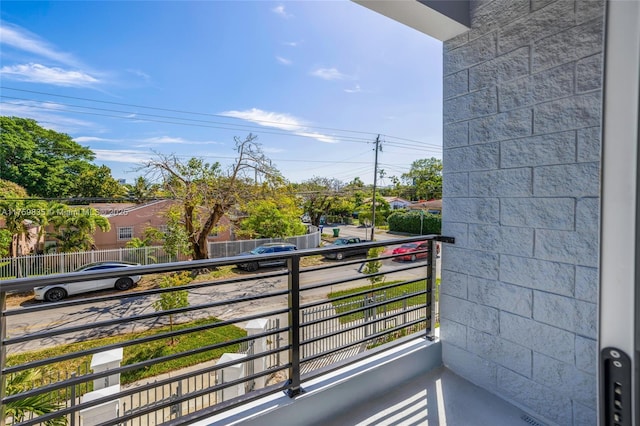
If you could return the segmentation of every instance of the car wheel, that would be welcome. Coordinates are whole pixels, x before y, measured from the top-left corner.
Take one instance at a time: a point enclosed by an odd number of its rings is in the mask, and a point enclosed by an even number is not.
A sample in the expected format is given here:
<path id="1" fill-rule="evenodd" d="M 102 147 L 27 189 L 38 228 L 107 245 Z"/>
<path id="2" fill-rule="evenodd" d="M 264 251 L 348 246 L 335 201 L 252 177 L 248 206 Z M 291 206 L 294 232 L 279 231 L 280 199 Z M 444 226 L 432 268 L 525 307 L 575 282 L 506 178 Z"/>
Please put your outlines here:
<path id="1" fill-rule="evenodd" d="M 344 258 L 344 254 L 342 253 L 337 253 L 336 255 L 336 259 L 338 260 L 342 260 Z"/>
<path id="2" fill-rule="evenodd" d="M 133 287 L 133 283 L 134 284 L 132 279 L 128 277 L 122 277 L 124 278 L 119 278 L 115 283 L 115 288 L 122 291 L 127 290 Z"/>
<path id="3" fill-rule="evenodd" d="M 246 267 L 246 270 L 250 272 L 254 272 L 257 271 L 259 266 L 257 262 L 250 262 L 252 263 L 248 263 Z"/>
<path id="4" fill-rule="evenodd" d="M 54 288 L 50 289 L 44 294 L 44 299 L 49 302 L 56 302 L 61 300 L 65 298 L 67 295 L 66 291 L 64 289 L 55 287 L 57 288 Z"/>
<path id="5" fill-rule="evenodd" d="M 410 260 L 413 262 L 417 260 L 417 256 L 414 254 L 415 255 L 411 255 Z"/>

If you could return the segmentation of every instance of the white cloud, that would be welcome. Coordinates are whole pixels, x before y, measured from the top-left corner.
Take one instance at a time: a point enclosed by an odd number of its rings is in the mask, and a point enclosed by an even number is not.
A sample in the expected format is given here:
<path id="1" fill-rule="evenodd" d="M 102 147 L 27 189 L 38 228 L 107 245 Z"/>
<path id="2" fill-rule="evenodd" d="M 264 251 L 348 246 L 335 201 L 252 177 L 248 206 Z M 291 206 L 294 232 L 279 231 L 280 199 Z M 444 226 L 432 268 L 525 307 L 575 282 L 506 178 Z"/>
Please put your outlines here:
<path id="1" fill-rule="evenodd" d="M 286 46 L 293 47 L 297 47 L 303 42 L 299 41 L 295 41 L 291 42 L 283 42 L 282 44 Z"/>
<path id="2" fill-rule="evenodd" d="M 276 56 L 277 61 L 282 64 L 285 65 L 291 65 L 292 63 L 292 61 L 288 59 L 278 56 Z"/>
<path id="3" fill-rule="evenodd" d="M 337 68 L 319 68 L 309 73 L 313 76 L 326 80 L 338 80 L 353 79 L 350 76 L 340 72 Z"/>
<path id="4" fill-rule="evenodd" d="M 58 51 L 51 45 L 34 34 L 20 27 L 3 21 L 0 26 L 0 44 L 5 44 L 14 48 L 28 52 L 54 61 L 65 65 L 77 67 L 79 63 L 73 56 L 67 53 Z"/>
<path id="5" fill-rule="evenodd" d="M 222 112 L 221 115 L 237 118 L 252 122 L 266 127 L 270 127 L 292 132 L 292 133 L 300 136 L 309 137 L 325 143 L 336 143 L 339 141 L 331 136 L 313 132 L 308 130 L 304 121 L 292 115 L 281 113 L 264 111 L 256 108 L 243 111 L 230 111 Z"/>
<path id="6" fill-rule="evenodd" d="M 354 88 L 350 89 L 344 89 L 345 92 L 350 93 L 357 93 L 362 92 L 362 90 L 359 84 L 356 84 Z"/>
<path id="7" fill-rule="evenodd" d="M 273 12 L 280 16 L 284 18 L 290 18 L 294 16 L 286 12 L 285 7 L 283 4 L 279 4 L 279 5 L 272 9 L 272 13 Z"/>
<path id="8" fill-rule="evenodd" d="M 141 78 L 146 81 L 150 81 L 151 79 L 150 75 L 140 70 L 132 69 L 127 69 L 126 71 L 136 76 Z"/>
<path id="9" fill-rule="evenodd" d="M 132 150 L 114 150 L 96 149 L 92 149 L 96 156 L 96 160 L 133 164 L 137 164 L 146 162 L 152 159 L 153 153 L 148 151 Z"/>
<path id="10" fill-rule="evenodd" d="M 182 145 L 221 145 L 221 143 L 213 141 L 192 141 L 177 137 L 163 136 L 158 137 L 153 137 L 140 140 L 141 143 L 134 146 L 139 148 L 144 147 L 155 147 L 159 145 L 169 144 Z"/>
<path id="11" fill-rule="evenodd" d="M 116 143 L 120 143 L 121 141 L 122 140 L 104 138 L 89 136 L 83 136 L 79 137 L 75 137 L 74 140 L 75 141 L 79 143 L 98 142 Z"/>
<path id="12" fill-rule="evenodd" d="M 49 67 L 39 64 L 30 63 L 21 65 L 3 66 L 0 70 L 0 74 L 4 78 L 8 78 L 22 81 L 51 84 L 60 86 L 73 87 L 83 87 L 92 86 L 101 82 L 92 76 L 81 71 L 71 71 L 56 67 Z"/>
<path id="13" fill-rule="evenodd" d="M 64 133 L 72 134 L 89 129 L 93 131 L 99 130 L 100 126 L 95 123 L 61 115 L 65 112 L 62 105 L 46 102 L 23 101 L 17 102 L 3 102 L 0 106 L 0 115 L 9 116 L 15 116 L 33 119 L 39 123 L 42 127 Z"/>

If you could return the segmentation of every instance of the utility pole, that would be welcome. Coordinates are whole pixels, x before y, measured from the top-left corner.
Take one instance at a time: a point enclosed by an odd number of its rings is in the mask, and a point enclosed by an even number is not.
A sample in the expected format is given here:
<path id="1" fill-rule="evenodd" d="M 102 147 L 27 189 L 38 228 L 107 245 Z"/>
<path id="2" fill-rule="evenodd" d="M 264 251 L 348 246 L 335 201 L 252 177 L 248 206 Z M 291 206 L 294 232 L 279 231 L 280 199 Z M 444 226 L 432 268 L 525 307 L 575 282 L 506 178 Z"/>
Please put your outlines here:
<path id="1" fill-rule="evenodd" d="M 375 150 L 375 154 L 374 177 L 373 189 L 372 210 L 372 222 L 371 239 L 373 242 L 375 234 L 376 200 L 377 177 L 378 173 L 378 152 L 380 148 L 379 146 L 380 142 L 380 135 L 378 135 L 375 142 L 376 143 Z"/>

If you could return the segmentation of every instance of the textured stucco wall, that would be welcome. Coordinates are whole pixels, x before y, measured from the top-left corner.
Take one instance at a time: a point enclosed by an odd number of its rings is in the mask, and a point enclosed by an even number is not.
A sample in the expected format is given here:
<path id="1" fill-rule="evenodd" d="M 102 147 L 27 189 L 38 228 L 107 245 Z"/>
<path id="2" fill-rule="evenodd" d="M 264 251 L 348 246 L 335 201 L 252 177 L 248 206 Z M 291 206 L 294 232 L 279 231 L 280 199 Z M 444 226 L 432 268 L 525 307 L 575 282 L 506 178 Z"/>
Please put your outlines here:
<path id="1" fill-rule="evenodd" d="M 473 2 L 471 31 L 444 43 L 444 125 L 443 234 L 456 237 L 456 245 L 444 248 L 441 306 L 444 363 L 459 374 L 534 413 L 542 419 L 562 425 L 596 425 L 596 347 L 601 93 L 604 5 L 602 1 L 497 0 Z"/>

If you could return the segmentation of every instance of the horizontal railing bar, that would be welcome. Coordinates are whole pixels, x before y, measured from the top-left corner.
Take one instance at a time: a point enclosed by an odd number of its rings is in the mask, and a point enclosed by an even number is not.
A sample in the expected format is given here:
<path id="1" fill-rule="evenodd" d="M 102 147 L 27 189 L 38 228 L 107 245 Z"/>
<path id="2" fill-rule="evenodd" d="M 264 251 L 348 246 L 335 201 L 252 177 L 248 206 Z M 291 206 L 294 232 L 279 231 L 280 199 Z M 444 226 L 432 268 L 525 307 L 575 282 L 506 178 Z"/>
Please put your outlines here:
<path id="1" fill-rule="evenodd" d="M 52 303 L 44 303 L 39 306 L 32 306 L 16 309 L 7 310 L 1 314 L 4 316 L 12 316 L 26 314 L 39 311 L 64 308 L 72 306 L 84 305 L 116 300 L 135 299 L 153 295 L 175 291 L 175 287 L 159 288 L 127 293 L 121 293 L 113 295 L 84 298 L 77 300 L 71 300 Z M 219 286 L 240 283 L 255 280 L 255 276 L 251 277 L 232 278 L 224 281 L 211 281 L 194 283 L 183 285 L 180 289 L 188 290 L 197 289 L 204 287 Z M 259 278 L 269 278 L 282 276 L 286 276 L 287 272 L 278 271 L 276 272 L 267 272 Z M 123 276 L 122 271 L 117 276 Z M 131 276 L 136 274 L 127 274 Z"/>
<path id="2" fill-rule="evenodd" d="M 370 277 L 386 275 L 393 274 L 400 272 L 417 269 L 424 268 L 428 265 L 413 265 L 396 268 L 391 271 L 384 271 L 373 274 L 363 274 L 360 276 L 351 276 L 347 278 L 321 282 L 321 283 L 310 284 L 306 284 L 301 287 L 301 292 L 308 291 L 320 288 L 332 286 L 342 284 L 359 280 L 364 280 Z M 343 263 L 338 266 L 344 266 L 344 261 Z M 361 262 L 355 262 L 358 263 L 363 263 Z M 426 277 L 427 279 L 430 277 Z"/>
<path id="3" fill-rule="evenodd" d="M 16 394 L 7 396 L 2 399 L 2 403 L 8 403 L 31 397 L 49 393 L 53 391 L 86 383 L 97 379 L 138 369 L 142 363 L 138 363 L 119 367 L 99 373 L 92 373 L 64 380 L 56 383 L 43 386 Z M 213 366 L 172 377 L 161 381 L 153 382 L 138 386 L 133 390 L 122 390 L 115 395 L 111 396 L 112 400 L 116 395 L 119 398 L 143 391 L 159 387 L 203 374 L 214 372 L 239 363 L 252 361 L 259 358 L 288 350 L 288 346 L 286 345 L 279 348 L 248 356 L 241 361 L 233 360 Z M 158 358 L 151 361 L 156 361 L 160 358 Z"/>
<path id="4" fill-rule="evenodd" d="M 367 326 L 367 325 L 374 324 L 385 321 L 390 319 L 417 311 L 421 309 L 426 309 L 426 306 L 418 306 L 410 309 L 404 310 L 398 313 L 387 315 L 379 319 L 369 320 L 368 322 L 355 325 L 340 329 L 339 331 L 335 331 L 318 336 L 302 341 L 301 342 L 301 346 L 311 344 L 325 339 L 356 330 L 361 329 Z"/>
<path id="5" fill-rule="evenodd" d="M 282 392 L 290 387 L 286 381 L 284 384 L 280 383 L 274 384 L 261 389 L 256 390 L 234 398 L 230 400 L 219 403 L 212 407 L 204 408 L 195 412 L 184 415 L 179 419 L 172 420 L 162 425 L 163 426 L 171 426 L 183 424 L 191 424 L 195 422 L 230 410 L 242 405 L 247 404 L 273 394 Z"/>
<path id="6" fill-rule="evenodd" d="M 362 312 L 378 307 L 382 307 L 387 304 L 391 303 L 419 295 L 426 294 L 426 291 L 423 291 L 419 293 L 414 293 L 407 297 L 402 296 L 397 298 L 385 300 L 376 304 L 371 303 L 371 304 L 351 310 L 318 319 L 316 319 L 300 324 L 301 328 L 316 325 L 333 319 L 337 319 L 348 316 L 353 314 Z M 426 308 L 430 306 L 430 304 L 423 305 L 415 305 L 419 308 Z M 410 312 L 414 310 L 414 307 L 411 307 L 404 310 L 403 312 Z M 356 328 L 356 329 L 362 327 L 362 325 L 359 326 L 352 326 Z"/>
<path id="7" fill-rule="evenodd" d="M 422 324 L 426 322 L 426 318 L 421 318 L 416 320 L 410 321 L 398 326 L 376 333 L 366 336 L 363 338 L 353 341 L 348 344 L 301 359 L 301 364 L 307 363 L 317 359 L 322 358 L 340 351 L 375 339 L 418 324 Z"/>
<path id="8" fill-rule="evenodd" d="M 212 329 L 234 324 L 238 322 L 249 321 L 255 319 L 259 319 L 264 317 L 264 313 L 260 313 L 233 320 L 225 320 L 214 323 L 182 330 L 179 330 L 141 338 L 83 350 L 43 360 L 35 361 L 30 361 L 29 364 L 24 364 L 19 366 L 5 368 L 1 370 L 3 374 L 7 373 L 15 372 L 63 361 L 97 353 L 113 349 L 122 348 L 139 344 L 172 337 L 176 337 L 185 334 Z M 289 311 L 286 308 L 278 311 L 271 311 L 277 314 L 283 314 Z M 289 330 L 286 327 L 284 331 Z"/>
<path id="9" fill-rule="evenodd" d="M 424 340 L 425 338 L 422 330 L 409 335 L 400 337 L 390 342 L 387 342 L 380 346 L 358 354 L 346 359 L 341 360 L 331 364 L 305 373 L 301 375 L 301 380 L 308 381 L 345 367 L 362 361 L 371 357 L 376 356 L 383 352 L 385 352 L 391 348 L 402 345 L 417 338 Z"/>
<path id="10" fill-rule="evenodd" d="M 417 283 L 424 280 L 429 278 L 418 278 L 413 280 L 409 280 L 397 283 L 379 287 L 366 289 L 359 292 L 353 293 L 346 295 L 342 296 L 338 296 L 329 300 L 318 301 L 314 302 L 310 302 L 306 304 L 301 306 L 301 310 L 308 309 L 314 307 L 347 299 L 359 296 L 366 295 L 373 292 L 378 292 L 393 288 L 398 287 L 409 284 Z"/>
<path id="11" fill-rule="evenodd" d="M 89 329 L 93 329 L 148 319 L 164 317 L 177 314 L 235 304 L 250 301 L 270 298 L 288 294 L 288 289 L 275 292 L 253 296 L 247 296 L 235 299 L 229 299 L 212 303 L 165 310 L 146 314 L 141 314 L 134 317 L 128 317 L 110 320 L 106 320 L 98 323 L 94 323 L 70 327 L 41 332 L 36 332 L 21 336 L 7 339 L 2 342 L 7 345 L 15 344 L 38 339 L 81 331 Z M 174 287 L 173 291 L 177 291 Z"/>

